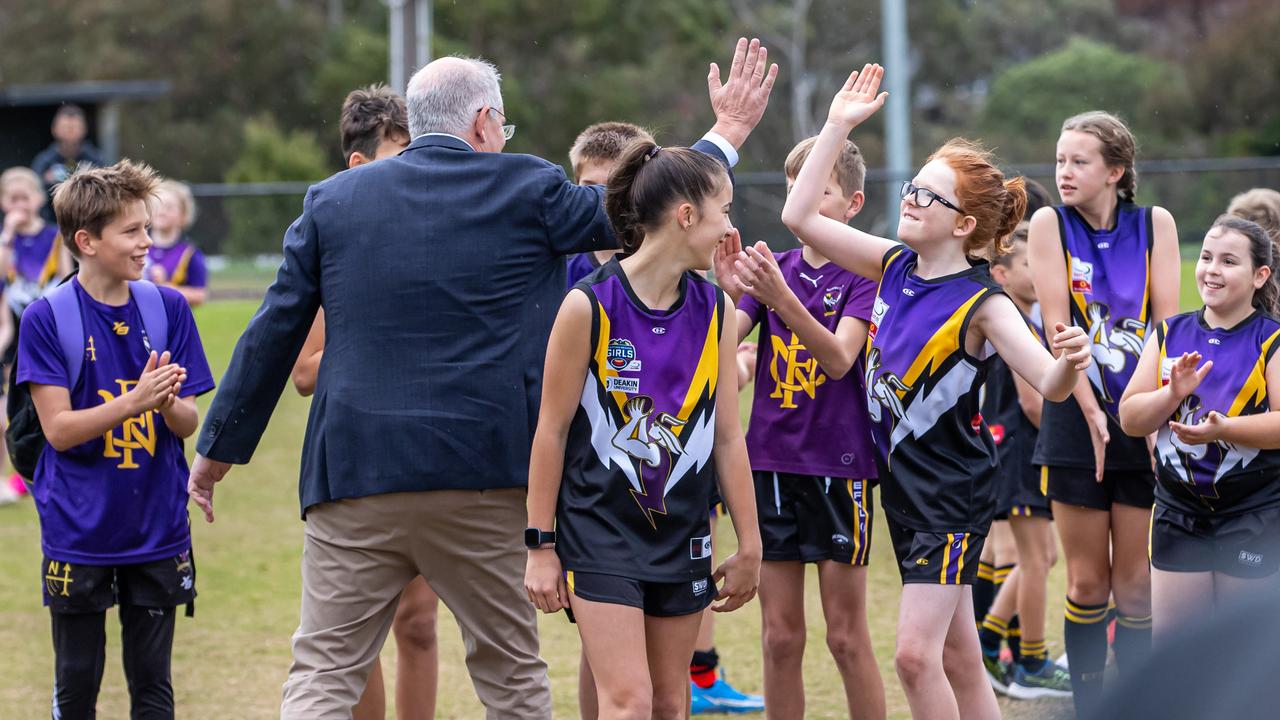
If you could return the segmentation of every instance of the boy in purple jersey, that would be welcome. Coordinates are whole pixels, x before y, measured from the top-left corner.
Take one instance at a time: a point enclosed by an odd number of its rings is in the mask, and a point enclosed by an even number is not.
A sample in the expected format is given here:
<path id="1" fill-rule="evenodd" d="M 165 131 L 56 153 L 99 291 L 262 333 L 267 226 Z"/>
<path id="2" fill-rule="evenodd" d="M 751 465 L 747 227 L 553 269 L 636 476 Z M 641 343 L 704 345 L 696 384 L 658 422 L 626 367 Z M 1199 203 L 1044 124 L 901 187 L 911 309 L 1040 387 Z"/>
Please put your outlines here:
<path id="1" fill-rule="evenodd" d="M 151 235 L 154 243 L 149 252 L 146 278 L 159 285 L 167 285 L 179 291 L 193 308 L 206 301 L 207 271 L 204 255 L 185 234 L 195 221 L 196 205 L 190 189 L 186 184 L 172 180 L 163 180 L 158 188 L 152 220 Z"/>
<path id="2" fill-rule="evenodd" d="M 774 255 L 761 241 L 739 258 L 728 242 L 717 253 L 717 276 L 737 303 L 739 343 L 758 324 L 760 328 L 752 414 L 746 438 L 752 468 L 763 547 L 760 600 L 762 613 L 765 691 L 770 718 L 803 717 L 805 704 L 802 664 L 805 643 L 804 580 L 806 564 L 817 564 L 829 648 L 841 674 L 851 718 L 884 718 L 884 690 L 872 650 L 866 614 L 866 582 L 871 540 L 873 488 L 877 476 L 866 407 L 862 355 L 877 284 L 842 268 L 808 245 Z M 821 216 L 847 224 L 863 207 L 864 160 L 855 144 L 846 139 L 827 181 L 819 208 Z M 810 138 L 799 143 L 787 157 L 785 169 L 789 192 L 817 139 Z"/>
<path id="3" fill-rule="evenodd" d="M 1124 430 L 1136 436 L 1156 432 L 1157 481 L 1151 533 L 1152 613 L 1155 644 L 1162 650 L 1173 647 L 1179 632 L 1209 616 L 1224 614 L 1233 603 L 1276 588 L 1280 561 L 1280 386 L 1280 302 L 1280 285 L 1276 281 L 1276 249 L 1263 228 L 1243 218 L 1223 215 L 1206 234 L 1194 276 L 1204 307 L 1165 319 L 1146 346 L 1119 406 Z"/>
<path id="4" fill-rule="evenodd" d="M 130 283 L 140 279 L 151 240 L 147 234 L 148 206 L 159 180 L 149 167 L 124 160 L 113 167 L 78 172 L 55 189 L 54 208 L 64 240 L 81 263 L 80 274 L 70 281 L 79 305 L 84 341 L 79 377 L 72 378 L 49 300 L 35 301 L 23 316 L 16 381 L 27 383 L 47 442 L 31 483 L 41 522 L 43 599 L 50 610 L 55 657 L 54 717 L 93 718 L 105 657 L 105 613 L 118 604 L 123 637 L 122 652 L 133 717 L 174 717 L 170 670 L 176 607 L 186 603 L 191 614 L 195 579 L 184 483 L 188 472 L 181 441 L 197 429 L 196 396 L 213 389 L 214 384 L 188 304 L 174 289 L 159 288 L 167 325 L 165 332 L 147 327 Z M 152 347 L 151 335 L 166 335 L 166 347 Z"/>
<path id="5" fill-rule="evenodd" d="M 579 185 L 605 185 L 627 146 L 638 140 L 653 142 L 654 138 L 647 130 L 631 123 L 621 122 L 604 122 L 590 125 L 578 135 L 570 149 L 569 156 L 575 181 Z M 614 248 L 570 256 L 566 261 L 567 269 L 567 287 L 571 288 L 580 280 L 611 259 L 618 252 Z"/>

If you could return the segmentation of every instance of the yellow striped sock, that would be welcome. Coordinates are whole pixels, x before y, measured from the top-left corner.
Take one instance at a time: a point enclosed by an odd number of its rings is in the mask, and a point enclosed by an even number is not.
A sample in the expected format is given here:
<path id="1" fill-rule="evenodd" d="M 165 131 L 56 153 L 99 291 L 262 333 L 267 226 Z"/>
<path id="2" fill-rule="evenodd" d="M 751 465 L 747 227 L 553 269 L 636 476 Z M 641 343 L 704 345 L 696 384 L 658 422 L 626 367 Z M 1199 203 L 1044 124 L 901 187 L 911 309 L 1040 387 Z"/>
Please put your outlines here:
<path id="1" fill-rule="evenodd" d="M 1024 639 L 1021 644 L 1021 652 L 1023 656 L 1040 659 L 1047 656 L 1047 646 L 1045 640 L 1029 641 Z"/>
<path id="2" fill-rule="evenodd" d="M 1067 598 L 1065 605 L 1065 617 L 1070 621 L 1081 624 L 1093 624 L 1102 622 L 1107 618 L 1108 606 L 1104 604 L 1095 606 L 1080 605 Z"/>
<path id="3" fill-rule="evenodd" d="M 980 580 L 992 581 L 994 572 L 994 566 L 984 561 L 980 561 L 978 566 L 977 577 Z"/>
<path id="4" fill-rule="evenodd" d="M 981 625 L 982 628 L 998 634 L 1002 637 L 1006 636 L 1009 630 L 1007 621 L 1001 619 L 989 613 L 985 617 Z"/>
<path id="5" fill-rule="evenodd" d="M 998 566 L 994 569 L 993 578 L 993 582 L 998 586 L 1004 583 L 1015 566 L 1014 565 Z"/>
<path id="6" fill-rule="evenodd" d="M 1132 629 L 1150 629 L 1152 624 L 1152 619 L 1151 615 L 1141 616 L 1135 616 L 1117 615 L 1117 625 Z"/>

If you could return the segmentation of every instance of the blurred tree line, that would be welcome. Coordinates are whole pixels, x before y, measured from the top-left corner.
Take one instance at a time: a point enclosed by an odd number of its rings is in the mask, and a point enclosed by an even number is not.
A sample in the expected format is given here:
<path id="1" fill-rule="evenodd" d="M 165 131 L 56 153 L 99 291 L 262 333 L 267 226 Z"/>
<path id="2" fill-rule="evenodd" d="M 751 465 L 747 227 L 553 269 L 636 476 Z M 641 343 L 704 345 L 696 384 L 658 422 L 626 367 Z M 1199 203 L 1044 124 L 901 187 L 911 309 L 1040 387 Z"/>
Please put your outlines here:
<path id="1" fill-rule="evenodd" d="M 1142 158 L 1280 154 L 1280 3 L 1273 0 L 919 0 L 908 4 L 912 67 L 887 70 L 912 73 L 913 146 L 920 159 L 941 141 L 956 134 L 984 138 L 1006 162 L 1050 162 L 1061 119 L 1075 112 L 1102 107 L 1126 117 L 1139 137 Z M 81 80 L 168 79 L 174 86 L 169 98 L 130 105 L 122 127 L 122 153 L 146 160 L 168 175 L 196 182 L 318 179 L 341 167 L 337 135 L 338 109 L 348 89 L 387 78 L 386 5 L 380 0 L 3 0 L 0 7 L 0 85 Z M 782 70 L 769 113 L 745 150 L 742 170 L 777 170 L 794 142 L 819 128 L 830 96 L 851 67 L 880 57 L 880 0 L 572 0 L 435 0 L 433 52 L 487 56 L 504 72 L 505 114 L 521 128 L 507 148 L 567 163 L 566 150 L 581 127 L 603 119 L 627 119 L 654 129 L 662 142 L 690 142 L 712 122 L 704 85 L 708 61 L 715 60 L 726 74 L 732 40 L 741 34 L 762 36 Z M 273 247 L 300 204 L 277 200 L 240 201 L 226 249 L 242 252 Z M 883 165 L 879 118 L 856 136 L 872 167 Z"/>

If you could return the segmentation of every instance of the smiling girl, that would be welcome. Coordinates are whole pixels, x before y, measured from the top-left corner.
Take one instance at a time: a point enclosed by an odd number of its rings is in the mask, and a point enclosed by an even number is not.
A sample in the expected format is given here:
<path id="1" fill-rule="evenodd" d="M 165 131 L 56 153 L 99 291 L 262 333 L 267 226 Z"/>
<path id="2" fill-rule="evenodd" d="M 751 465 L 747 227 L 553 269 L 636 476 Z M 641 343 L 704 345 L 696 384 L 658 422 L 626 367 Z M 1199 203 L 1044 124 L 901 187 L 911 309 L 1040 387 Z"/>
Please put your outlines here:
<path id="1" fill-rule="evenodd" d="M 526 543 L 530 548 L 525 583 L 530 600 L 545 613 L 566 609 L 577 624 L 596 685 L 600 719 L 637 718 L 684 719 L 689 708 L 689 667 L 704 608 L 731 611 L 753 598 L 758 584 L 762 551 L 747 453 L 737 410 L 736 313 L 723 292 L 697 273 L 711 268 L 713 252 L 732 230 L 728 215 L 734 191 L 722 164 L 689 148 L 664 148 L 641 140 L 627 149 L 607 185 L 605 207 L 622 245 L 624 258 L 610 261 L 578 283 L 564 301 L 549 339 L 541 407 L 531 455 Z M 713 572 L 708 499 L 717 480 L 738 538 L 738 551 Z"/>
<path id="2" fill-rule="evenodd" d="M 1194 276 L 1204 307 L 1166 319 L 1146 346 L 1119 408 L 1124 431 L 1140 436 L 1158 431 L 1156 446 L 1158 467 L 1151 541 L 1153 622 L 1157 643 L 1165 642 L 1176 629 L 1211 615 L 1224 604 L 1277 586 L 1280 562 L 1280 413 L 1270 412 L 1280 408 L 1280 320 L 1276 316 L 1280 291 L 1276 275 L 1276 249 L 1261 226 L 1238 217 L 1221 216 L 1205 236 Z"/>
<path id="3" fill-rule="evenodd" d="M 958 139 L 943 145 L 902 189 L 897 243 L 865 233 L 819 213 L 825 184 L 848 133 L 882 106 L 888 94 L 877 94 L 884 69 L 869 64 L 851 76 L 832 101 L 828 119 L 787 200 L 781 219 L 795 235 L 841 266 L 880 283 L 869 328 L 866 385 L 886 517 L 903 584 L 895 661 L 914 718 L 999 718 L 999 710 L 984 671 L 969 587 L 976 577 L 978 558 L 995 510 L 996 446 L 979 413 L 979 392 L 994 354 L 999 354 L 1011 369 L 1046 397 L 1061 400 L 1068 395 L 1089 361 L 1089 342 L 1082 329 L 1059 322 L 1051 332 L 1056 359 L 1038 343 L 1015 306 L 991 278 L 985 258 L 1009 252 L 1008 237 L 1022 217 L 1027 200 L 1021 179 L 1006 180 L 985 149 Z"/>

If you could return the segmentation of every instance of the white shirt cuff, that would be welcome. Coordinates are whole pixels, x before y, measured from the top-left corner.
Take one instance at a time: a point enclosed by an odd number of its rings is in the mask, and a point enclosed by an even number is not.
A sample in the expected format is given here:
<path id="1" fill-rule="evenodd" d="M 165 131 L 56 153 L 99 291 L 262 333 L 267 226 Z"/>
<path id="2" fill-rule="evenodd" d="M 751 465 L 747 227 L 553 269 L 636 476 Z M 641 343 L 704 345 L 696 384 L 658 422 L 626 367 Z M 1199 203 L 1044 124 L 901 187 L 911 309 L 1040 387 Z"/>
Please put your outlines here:
<path id="1" fill-rule="evenodd" d="M 730 168 L 735 167 L 739 160 L 738 153 L 731 143 L 717 133 L 708 131 L 702 139 L 712 143 L 718 147 L 725 156 L 728 164 Z"/>

